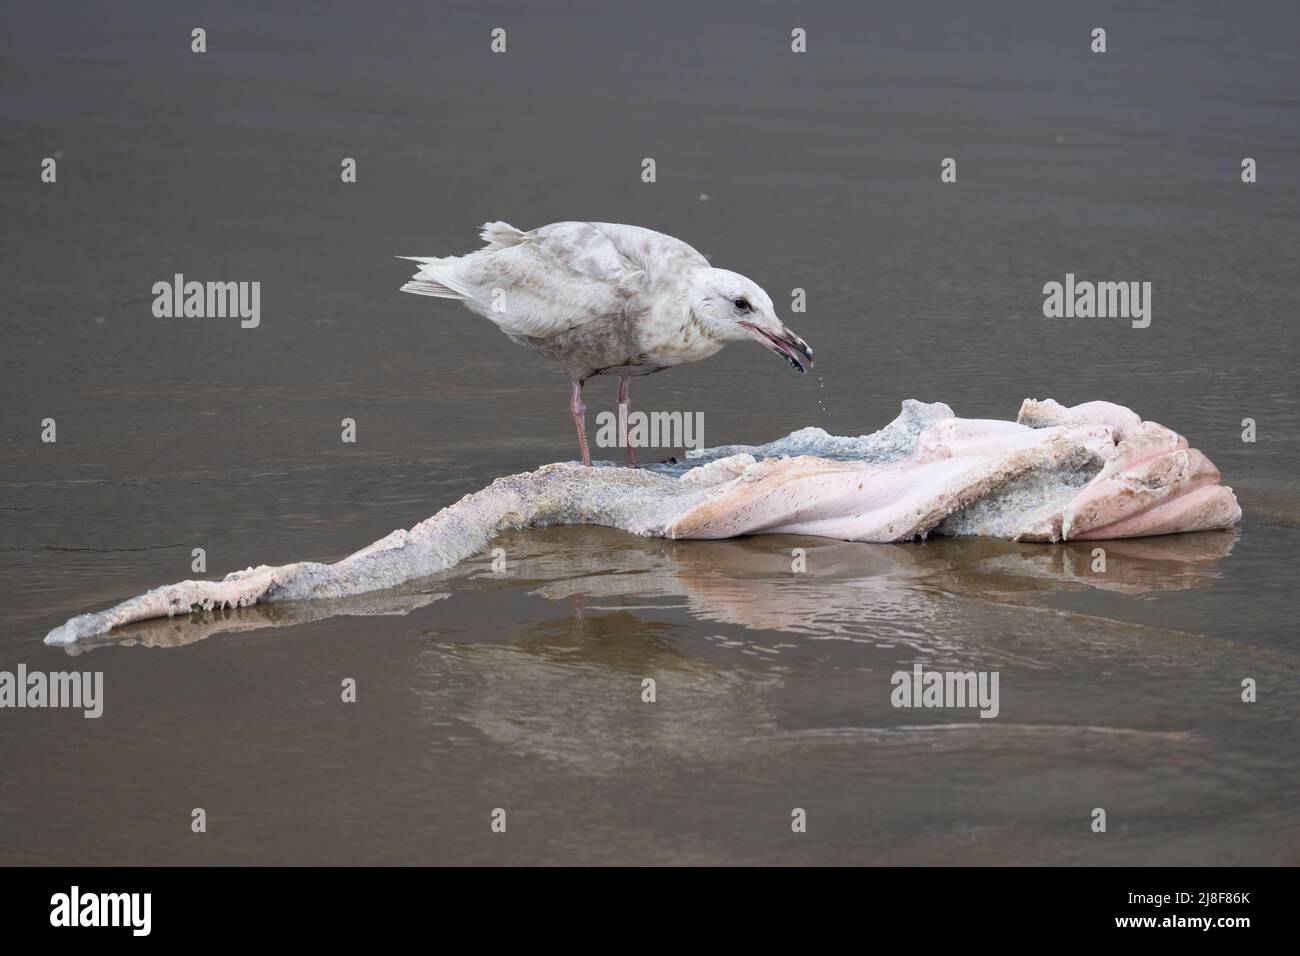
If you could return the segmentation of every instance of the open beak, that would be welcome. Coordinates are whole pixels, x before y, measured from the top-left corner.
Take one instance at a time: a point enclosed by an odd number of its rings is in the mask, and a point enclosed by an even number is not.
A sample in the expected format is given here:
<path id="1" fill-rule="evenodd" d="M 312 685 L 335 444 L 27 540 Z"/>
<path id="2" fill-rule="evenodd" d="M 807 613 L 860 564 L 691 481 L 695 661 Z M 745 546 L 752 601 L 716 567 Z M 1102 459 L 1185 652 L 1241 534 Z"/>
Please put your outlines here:
<path id="1" fill-rule="evenodd" d="M 806 342 L 785 328 L 780 334 L 774 334 L 749 322 L 739 322 L 745 328 L 767 348 L 784 358 L 790 366 L 800 373 L 806 373 L 813 365 L 813 352 Z"/>

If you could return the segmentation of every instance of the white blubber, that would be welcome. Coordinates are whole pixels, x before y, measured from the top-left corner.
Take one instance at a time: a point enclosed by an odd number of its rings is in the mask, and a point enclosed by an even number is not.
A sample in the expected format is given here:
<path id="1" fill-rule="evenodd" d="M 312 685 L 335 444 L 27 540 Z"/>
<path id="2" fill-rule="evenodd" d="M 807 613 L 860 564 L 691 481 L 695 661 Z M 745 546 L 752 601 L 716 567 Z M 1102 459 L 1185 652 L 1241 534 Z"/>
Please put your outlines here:
<path id="1" fill-rule="evenodd" d="M 1242 512 L 1212 463 L 1181 436 L 1118 405 L 1096 401 L 1070 408 L 1026 399 L 1016 422 L 956 418 L 948 406 L 907 400 L 895 421 L 869 436 L 837 437 L 811 427 L 764 446 L 716 448 L 681 465 L 639 470 L 560 463 L 501 478 L 408 530 L 399 530 L 331 565 L 309 562 L 250 568 L 217 581 L 187 581 L 155 589 L 103 611 L 75 617 L 46 635 L 46 644 L 70 644 L 136 621 L 259 603 L 340 598 L 382 590 L 440 572 L 483 550 L 495 536 L 506 531 L 555 524 L 600 525 L 658 537 L 708 539 L 765 533 L 800 533 L 851 541 L 900 542 L 935 535 L 978 535 L 1030 542 L 1135 537 L 1232 527 Z"/>

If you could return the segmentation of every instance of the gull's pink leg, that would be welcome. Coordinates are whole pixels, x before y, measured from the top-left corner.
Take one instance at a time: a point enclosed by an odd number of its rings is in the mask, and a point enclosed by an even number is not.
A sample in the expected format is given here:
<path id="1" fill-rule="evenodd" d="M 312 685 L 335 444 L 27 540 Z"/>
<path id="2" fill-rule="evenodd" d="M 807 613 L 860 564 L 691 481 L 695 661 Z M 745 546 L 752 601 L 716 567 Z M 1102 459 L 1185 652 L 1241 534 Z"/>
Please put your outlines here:
<path id="1" fill-rule="evenodd" d="M 581 391 L 584 383 L 575 380 L 572 384 L 572 392 L 570 410 L 577 430 L 584 466 L 591 466 L 591 461 L 585 427 L 585 415 L 586 407 L 581 400 Z"/>
<path id="2" fill-rule="evenodd" d="M 628 440 L 628 418 L 630 411 L 630 401 L 629 397 L 630 383 L 630 378 L 626 376 L 621 376 L 618 393 L 620 435 L 621 443 L 627 448 L 628 467 L 637 467 L 637 460 L 635 450 Z"/>

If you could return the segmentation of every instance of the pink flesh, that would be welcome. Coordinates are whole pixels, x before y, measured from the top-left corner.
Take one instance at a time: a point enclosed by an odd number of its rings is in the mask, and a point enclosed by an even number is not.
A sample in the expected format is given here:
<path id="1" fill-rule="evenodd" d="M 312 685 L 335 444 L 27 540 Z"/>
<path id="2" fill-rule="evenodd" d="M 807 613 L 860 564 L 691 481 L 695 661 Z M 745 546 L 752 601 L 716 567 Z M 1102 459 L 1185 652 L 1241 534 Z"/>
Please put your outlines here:
<path id="1" fill-rule="evenodd" d="M 1113 524 L 1093 529 L 1074 536 L 1074 540 L 1092 540 L 1150 536 L 1226 527 L 1236 524 L 1240 520 L 1241 510 L 1230 488 L 1218 485 L 1205 485 L 1181 496 Z"/>
<path id="2" fill-rule="evenodd" d="M 1085 450 L 1106 462 L 1098 475 L 1057 511 L 1026 511 L 1013 536 L 1023 540 L 1045 540 L 1115 538 L 1229 527 L 1241 519 L 1232 491 L 1219 485 L 1219 471 L 1180 435 L 1112 403 L 1093 402 L 1071 408 L 1027 401 L 1021 415 L 1038 423 L 1038 428 L 997 420 L 947 419 L 934 422 L 921 432 L 909 457 L 888 464 L 842 463 L 808 456 L 750 463 L 709 498 L 680 514 L 665 530 L 679 538 L 720 538 L 759 533 L 795 533 L 872 542 L 901 541 L 931 533 L 948 516 L 998 492 L 1017 479 L 1051 467 Z M 1114 444 L 1118 428 L 1128 439 Z M 1046 420 L 1063 424 L 1044 427 Z"/>

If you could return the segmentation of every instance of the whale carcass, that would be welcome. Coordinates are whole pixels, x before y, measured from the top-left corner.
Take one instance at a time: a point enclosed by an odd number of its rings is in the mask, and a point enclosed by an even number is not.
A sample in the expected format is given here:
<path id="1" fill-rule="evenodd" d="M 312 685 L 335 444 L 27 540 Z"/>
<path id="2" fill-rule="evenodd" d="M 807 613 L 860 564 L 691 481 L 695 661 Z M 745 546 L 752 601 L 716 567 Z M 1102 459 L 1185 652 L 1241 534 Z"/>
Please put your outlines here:
<path id="1" fill-rule="evenodd" d="M 1118 405 L 1097 401 L 1071 407 L 1027 398 L 1014 421 L 957 418 L 947 404 L 904 401 L 899 417 L 875 434 L 838 438 L 813 427 L 764 446 L 716 448 L 683 465 L 634 470 L 561 463 L 501 478 L 408 530 L 399 530 L 333 564 L 307 562 L 250 568 L 217 581 L 185 581 L 152 590 L 103 611 L 77 616 L 47 634 L 46 644 L 69 644 L 135 621 L 258 603 L 337 598 L 380 590 L 441 572 L 480 551 L 504 531 L 554 524 L 594 524 L 666 538 L 713 539 L 764 533 L 808 534 L 851 541 L 902 542 L 932 535 L 974 535 L 1043 542 L 1134 537 L 1226 528 L 1239 522 L 1242 510 L 1212 463 L 1179 434 Z"/>

